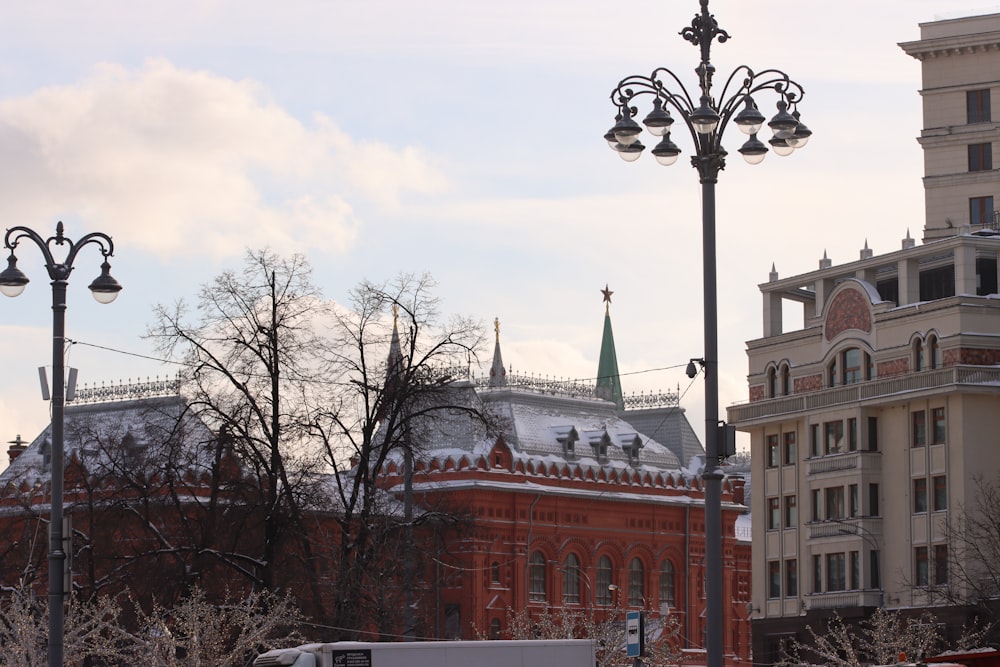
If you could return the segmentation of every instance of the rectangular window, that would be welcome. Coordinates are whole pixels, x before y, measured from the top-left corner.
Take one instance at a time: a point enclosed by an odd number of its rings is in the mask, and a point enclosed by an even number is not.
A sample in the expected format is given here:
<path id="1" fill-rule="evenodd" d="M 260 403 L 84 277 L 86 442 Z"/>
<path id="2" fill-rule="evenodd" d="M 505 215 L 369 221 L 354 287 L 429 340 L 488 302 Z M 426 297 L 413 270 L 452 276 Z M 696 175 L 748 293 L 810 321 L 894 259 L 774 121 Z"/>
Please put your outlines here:
<path id="1" fill-rule="evenodd" d="M 921 477 L 913 480 L 913 513 L 925 513 L 927 510 L 927 483 L 926 478 Z"/>
<path id="2" fill-rule="evenodd" d="M 876 285 L 879 295 L 883 301 L 890 301 L 894 303 L 898 303 L 898 295 L 899 291 L 898 284 L 898 277 L 894 276 L 893 277 L 877 281 L 877 285 Z"/>
<path id="3" fill-rule="evenodd" d="M 926 413 L 921 410 L 912 412 L 912 446 L 922 446 L 926 444 Z"/>
<path id="4" fill-rule="evenodd" d="M 856 551 L 849 552 L 850 570 L 850 577 L 849 584 L 850 590 L 859 590 L 863 588 L 860 576 L 860 553 Z"/>
<path id="5" fill-rule="evenodd" d="M 947 484 L 945 476 L 936 476 L 932 478 L 933 488 L 933 493 L 934 511 L 942 511 L 947 509 Z"/>
<path id="6" fill-rule="evenodd" d="M 971 226 L 992 226 L 994 221 L 994 198 L 991 196 L 982 196 L 969 198 L 969 222 Z"/>
<path id="7" fill-rule="evenodd" d="M 850 484 L 848 487 L 848 513 L 849 517 L 857 517 L 860 513 L 860 509 L 859 488 L 858 484 Z"/>
<path id="8" fill-rule="evenodd" d="M 967 113 L 967 124 L 991 122 L 990 90 L 988 89 L 966 91 Z"/>
<path id="9" fill-rule="evenodd" d="M 768 519 L 767 526 L 768 530 L 774 530 L 780 528 L 780 515 L 779 498 L 773 497 L 768 499 Z"/>
<path id="10" fill-rule="evenodd" d="M 877 589 L 881 589 L 880 574 L 880 554 L 878 550 L 872 550 L 869 552 L 870 556 L 870 561 L 869 566 L 871 574 L 871 588 Z"/>
<path id="11" fill-rule="evenodd" d="M 947 585 L 948 581 L 948 545 L 940 544 L 934 546 L 934 585 Z"/>
<path id="12" fill-rule="evenodd" d="M 878 451 L 879 448 L 878 443 L 878 421 L 877 417 L 868 417 L 867 424 L 868 422 L 868 438 L 867 447 L 868 451 Z"/>
<path id="13" fill-rule="evenodd" d="M 926 546 L 921 546 L 914 549 L 914 581 L 916 586 L 927 586 L 929 578 L 928 550 Z"/>
<path id="14" fill-rule="evenodd" d="M 785 561 L 785 593 L 786 597 L 793 597 L 797 596 L 797 559 L 790 559 Z"/>
<path id="15" fill-rule="evenodd" d="M 840 486 L 830 487 L 825 490 L 826 519 L 844 519 L 844 487 Z"/>
<path id="16" fill-rule="evenodd" d="M 834 553 L 826 555 L 827 578 L 826 576 L 827 591 L 841 591 L 846 590 L 846 565 L 844 553 Z"/>
<path id="17" fill-rule="evenodd" d="M 942 407 L 932 409 L 931 414 L 932 430 L 931 428 L 932 444 L 942 444 L 946 442 L 946 432 L 945 409 Z"/>
<path id="18" fill-rule="evenodd" d="M 986 143 L 970 144 L 968 147 L 968 171 L 972 172 L 992 170 L 992 156 L 991 143 Z"/>
<path id="19" fill-rule="evenodd" d="M 784 462 L 785 465 L 795 465 L 797 456 L 796 445 L 796 432 L 788 432 L 784 434 L 783 448 Z"/>
<path id="20" fill-rule="evenodd" d="M 822 519 L 821 502 L 821 493 L 819 489 L 813 489 L 811 492 L 811 521 L 818 521 Z"/>
<path id="21" fill-rule="evenodd" d="M 879 507 L 879 484 L 875 483 L 870 483 L 868 487 L 869 503 L 868 512 L 868 516 L 880 516 Z"/>
<path id="22" fill-rule="evenodd" d="M 844 451 L 844 427 L 843 422 L 838 420 L 834 422 L 828 422 L 824 424 L 824 431 L 825 435 L 824 444 L 824 454 L 829 454 L 838 453 Z"/>
<path id="23" fill-rule="evenodd" d="M 774 434 L 772 435 L 767 435 L 766 438 L 767 468 L 773 468 L 778 467 L 779 463 L 779 446 L 778 435 Z"/>
<path id="24" fill-rule="evenodd" d="M 927 269 L 919 272 L 919 301 L 929 301 L 954 296 L 955 292 L 955 273 L 953 264 L 939 267 Z"/>
<path id="25" fill-rule="evenodd" d="M 781 596 L 781 566 L 780 561 L 768 561 L 768 577 L 769 585 L 768 598 L 777 598 Z"/>
<path id="26" fill-rule="evenodd" d="M 848 418 L 848 451 L 858 451 L 858 443 L 857 420 L 856 418 Z"/>
<path id="27" fill-rule="evenodd" d="M 998 266 L 996 258 L 988 258 L 978 257 L 976 260 L 976 295 L 981 296 L 997 293 L 998 289 Z"/>
<path id="28" fill-rule="evenodd" d="M 797 497 L 794 495 L 785 496 L 785 511 L 784 524 L 786 528 L 796 528 L 798 523 L 797 512 Z"/>
<path id="29" fill-rule="evenodd" d="M 817 555 L 813 555 L 812 559 L 813 563 L 813 593 L 823 593 L 823 586 L 822 565 L 821 556 Z"/>
<path id="30" fill-rule="evenodd" d="M 816 457 L 820 455 L 819 426 L 818 424 L 810 424 L 810 457 Z"/>

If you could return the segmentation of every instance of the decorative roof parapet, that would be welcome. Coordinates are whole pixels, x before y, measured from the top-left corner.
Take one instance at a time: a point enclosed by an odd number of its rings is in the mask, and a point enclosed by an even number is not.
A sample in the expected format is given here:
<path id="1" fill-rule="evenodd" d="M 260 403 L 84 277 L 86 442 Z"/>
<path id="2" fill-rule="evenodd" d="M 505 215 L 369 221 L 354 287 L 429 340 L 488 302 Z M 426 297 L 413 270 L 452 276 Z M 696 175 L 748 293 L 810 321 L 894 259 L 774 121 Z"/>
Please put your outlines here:
<path id="1" fill-rule="evenodd" d="M 172 378 L 156 378 L 151 380 L 147 377 L 146 381 L 137 380 L 133 382 L 131 378 L 125 383 L 121 381 L 117 384 L 87 386 L 77 390 L 74 400 L 68 403 L 75 404 L 100 403 L 179 395 L 181 382 L 179 375 Z"/>

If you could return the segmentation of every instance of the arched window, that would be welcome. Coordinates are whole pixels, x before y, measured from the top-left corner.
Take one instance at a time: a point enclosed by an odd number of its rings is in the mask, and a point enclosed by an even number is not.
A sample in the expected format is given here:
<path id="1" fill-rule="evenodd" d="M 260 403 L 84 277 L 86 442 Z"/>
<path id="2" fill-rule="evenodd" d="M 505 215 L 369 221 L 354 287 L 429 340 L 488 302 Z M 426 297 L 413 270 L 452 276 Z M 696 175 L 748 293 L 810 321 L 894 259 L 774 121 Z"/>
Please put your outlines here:
<path id="1" fill-rule="evenodd" d="M 645 606 L 644 600 L 645 596 L 644 579 L 644 567 L 642 561 L 638 558 L 633 558 L 629 565 L 628 582 L 628 602 L 629 606 Z"/>
<path id="2" fill-rule="evenodd" d="M 790 387 L 789 367 L 787 363 L 780 366 L 780 391 L 782 395 L 787 396 L 791 394 Z"/>
<path id="3" fill-rule="evenodd" d="M 847 385 L 872 379 L 873 369 L 872 356 L 860 348 L 853 347 L 840 350 L 828 364 L 828 386 Z"/>
<path id="4" fill-rule="evenodd" d="M 766 376 L 767 394 L 767 398 L 773 398 L 777 395 L 776 390 L 777 383 L 776 382 L 776 372 L 774 367 L 770 366 L 767 370 Z"/>
<path id="5" fill-rule="evenodd" d="M 579 565 L 579 561 L 575 554 L 569 554 L 563 564 L 563 603 L 580 603 L 580 579 L 581 575 Z"/>
<path id="6" fill-rule="evenodd" d="M 674 568 L 671 560 L 664 560 L 661 566 L 659 582 L 659 599 L 661 606 L 666 605 L 670 607 L 675 607 L 675 585 Z"/>
<path id="7" fill-rule="evenodd" d="M 529 581 L 529 600 L 534 601 L 544 601 L 547 599 L 546 590 L 546 561 L 544 556 L 541 552 L 535 551 L 530 558 L 528 571 Z"/>
<path id="8" fill-rule="evenodd" d="M 611 605 L 612 599 L 610 586 L 612 585 L 612 565 L 609 556 L 601 556 L 597 563 L 596 578 L 595 602 L 599 605 L 606 606 Z"/>
<path id="9" fill-rule="evenodd" d="M 941 367 L 941 353 L 937 338 L 936 336 L 930 336 L 927 341 L 928 345 L 928 364 L 931 369 L 936 369 Z"/>
<path id="10" fill-rule="evenodd" d="M 918 372 L 924 370 L 924 356 L 923 343 L 921 339 L 918 338 L 913 341 L 913 365 L 914 371 Z"/>

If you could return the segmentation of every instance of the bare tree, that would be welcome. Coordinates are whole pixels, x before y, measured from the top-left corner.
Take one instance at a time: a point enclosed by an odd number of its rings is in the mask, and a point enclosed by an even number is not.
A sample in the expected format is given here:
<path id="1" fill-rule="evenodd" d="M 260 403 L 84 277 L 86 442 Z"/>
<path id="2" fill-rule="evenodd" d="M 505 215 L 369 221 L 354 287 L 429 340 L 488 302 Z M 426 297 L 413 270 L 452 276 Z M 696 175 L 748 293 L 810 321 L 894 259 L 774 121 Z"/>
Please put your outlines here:
<path id="1" fill-rule="evenodd" d="M 139 603 L 135 604 L 139 630 L 131 638 L 129 653 L 136 663 L 158 667 L 180 667 L 190 665 L 210 665 L 214 667 L 237 667 L 246 664 L 259 653 L 277 647 L 301 642 L 303 637 L 297 632 L 302 619 L 289 593 L 281 597 L 266 591 L 226 604 L 212 604 L 201 589 L 195 589 L 175 606 L 168 608 L 156 605 L 147 613 Z"/>
<path id="2" fill-rule="evenodd" d="M 111 597 L 102 597 L 90 602 L 72 601 L 67 612 L 64 636 L 64 664 L 68 666 L 83 665 L 88 658 L 100 658 L 103 665 L 126 657 L 122 642 L 127 642 L 128 634 L 119 624 L 121 612 L 119 605 Z M 0 607 L 0 667 L 32 667 L 46 663 L 48 630 L 48 607 L 44 600 L 38 598 L 27 585 L 7 590 Z"/>
<path id="3" fill-rule="evenodd" d="M 949 586 L 937 592 L 949 602 L 956 604 L 974 604 L 985 616 L 997 622 L 995 602 L 1000 595 L 1000 474 L 991 481 L 978 474 L 972 481 L 972 506 L 959 506 L 947 526 L 948 549 L 950 554 L 948 569 Z"/>
<path id="4" fill-rule="evenodd" d="M 632 667 L 634 659 L 627 656 L 624 618 L 627 611 L 616 605 L 610 609 L 602 609 L 596 616 L 593 610 L 572 610 L 564 607 L 556 608 L 549 607 L 539 612 L 526 609 L 516 611 L 508 610 L 505 637 L 512 639 L 594 639 L 597 667 Z M 645 619 L 645 652 L 641 663 L 653 667 L 666 667 L 679 664 L 682 656 L 679 648 L 680 624 L 676 616 L 661 613 L 653 608 L 643 611 Z M 479 631 L 481 640 L 489 638 Z"/>
<path id="5" fill-rule="evenodd" d="M 157 342 L 162 353 L 178 356 L 186 365 L 184 389 L 193 410 L 236 450 L 242 463 L 255 478 L 259 497 L 252 501 L 264 510 L 255 568 L 247 570 L 267 590 L 277 590 L 288 572 L 315 566 L 302 518 L 316 488 L 318 460 L 303 443 L 303 396 L 311 394 L 318 379 L 319 361 L 327 346 L 318 333 L 326 307 L 311 279 L 311 270 L 304 258 L 297 255 L 286 259 L 266 250 L 248 253 L 242 272 L 226 271 L 201 289 L 193 313 L 182 301 L 171 307 L 158 306 L 148 336 Z M 314 602 L 321 605 L 319 589 L 312 585 Z M 299 554 L 294 563 L 281 560 L 289 554 Z"/>
<path id="6" fill-rule="evenodd" d="M 370 613 L 371 606 L 386 607 L 377 600 L 378 580 L 385 578 L 385 540 L 393 534 L 405 544 L 412 541 L 411 527 L 439 515 L 416 509 L 413 502 L 412 479 L 414 456 L 424 448 L 441 443 L 443 438 L 472 438 L 484 433 L 491 420 L 481 409 L 470 386 L 455 382 L 466 377 L 468 368 L 483 340 L 483 331 L 476 323 L 460 318 L 441 323 L 432 292 L 434 285 L 428 276 L 403 275 L 388 283 L 364 282 L 351 292 L 351 304 L 336 311 L 326 372 L 332 389 L 325 402 L 314 402 L 309 422 L 312 431 L 322 442 L 325 463 L 334 469 L 333 490 L 335 497 L 338 553 L 334 589 L 337 626 L 350 629 L 344 638 L 356 637 L 354 630 L 377 623 Z M 384 489 L 390 461 L 398 461 L 405 470 L 401 504 Z M 404 591 L 412 591 L 415 568 L 410 560 L 404 560 Z M 414 600 L 403 600 L 403 609 L 413 608 Z M 404 627 L 404 634 L 414 634 L 413 627 Z M 403 624 L 413 626 L 412 618 Z"/>
<path id="7" fill-rule="evenodd" d="M 979 647 L 985 633 L 984 629 L 976 627 L 967 628 L 956 642 L 948 643 L 934 614 L 926 610 L 916 616 L 903 614 L 899 611 L 879 608 L 869 617 L 857 624 L 848 624 L 838 615 L 834 615 L 823 628 L 808 627 L 810 638 L 804 641 L 792 640 L 786 643 L 782 660 L 777 664 L 791 666 L 813 663 L 819 663 L 841 667 L 861 667 L 865 665 L 882 665 L 895 664 L 902 655 L 914 660 L 933 655 L 944 650 L 958 650 Z"/>

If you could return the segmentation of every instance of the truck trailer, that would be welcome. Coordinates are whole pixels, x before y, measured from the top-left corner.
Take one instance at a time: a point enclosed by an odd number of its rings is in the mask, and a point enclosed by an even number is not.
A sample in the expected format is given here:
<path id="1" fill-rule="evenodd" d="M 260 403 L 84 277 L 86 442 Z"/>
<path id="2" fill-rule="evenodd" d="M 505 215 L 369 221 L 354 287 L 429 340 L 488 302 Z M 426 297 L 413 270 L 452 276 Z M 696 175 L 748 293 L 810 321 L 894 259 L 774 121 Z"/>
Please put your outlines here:
<path id="1" fill-rule="evenodd" d="M 595 645 L 593 640 L 483 640 L 472 641 L 388 642 L 346 642 L 305 644 L 298 647 L 272 650 L 258 656 L 253 663 L 254 667 L 532 667 L 595 667 Z"/>

